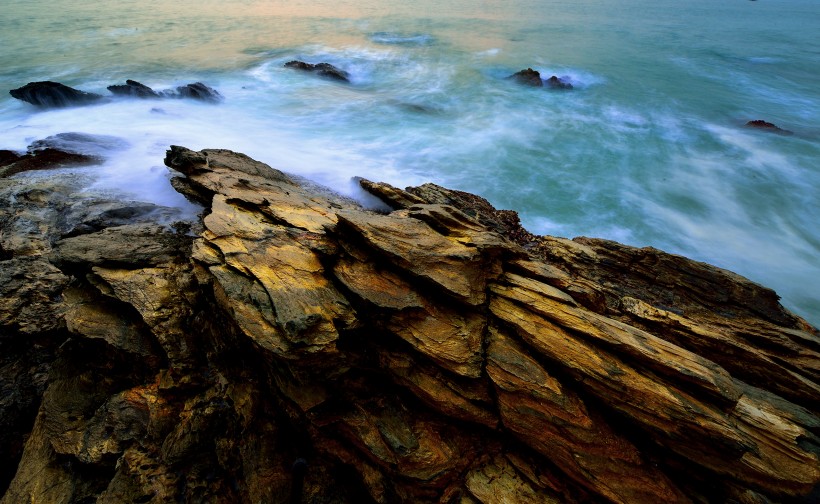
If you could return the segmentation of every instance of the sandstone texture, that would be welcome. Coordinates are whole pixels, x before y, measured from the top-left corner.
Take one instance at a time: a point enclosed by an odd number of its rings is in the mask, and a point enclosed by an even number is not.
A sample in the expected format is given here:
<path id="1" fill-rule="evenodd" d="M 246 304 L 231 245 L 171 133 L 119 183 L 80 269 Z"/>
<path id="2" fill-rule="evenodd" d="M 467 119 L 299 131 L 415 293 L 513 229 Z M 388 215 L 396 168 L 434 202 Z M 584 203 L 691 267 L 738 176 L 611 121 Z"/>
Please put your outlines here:
<path id="1" fill-rule="evenodd" d="M 820 337 L 817 330 L 779 305 L 776 294 L 733 273 L 649 248 L 639 249 L 604 240 L 534 236 L 520 226 L 515 212 L 496 209 L 480 197 L 430 184 L 404 190 L 364 179 L 360 185 L 394 210 L 381 214 L 233 151 L 171 148 L 164 162 L 177 173 L 173 187 L 204 207 L 201 222 L 168 224 L 171 209 L 83 196 L 71 179 L 19 173 L 0 182 L 0 503 L 228 502 L 269 503 L 724 503 L 817 502 L 820 496 Z"/>

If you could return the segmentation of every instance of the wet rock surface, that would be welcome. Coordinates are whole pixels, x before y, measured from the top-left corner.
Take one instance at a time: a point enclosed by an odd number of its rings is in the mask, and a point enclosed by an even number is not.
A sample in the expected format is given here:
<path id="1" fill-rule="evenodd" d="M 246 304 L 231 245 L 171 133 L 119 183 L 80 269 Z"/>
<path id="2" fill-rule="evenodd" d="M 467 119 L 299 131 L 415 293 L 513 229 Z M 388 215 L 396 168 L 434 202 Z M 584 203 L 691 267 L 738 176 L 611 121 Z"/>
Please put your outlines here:
<path id="1" fill-rule="evenodd" d="M 160 94 L 155 91 L 151 88 L 139 82 L 128 79 L 125 84 L 108 86 L 107 88 L 112 94 L 142 98 L 159 98 Z"/>
<path id="2" fill-rule="evenodd" d="M 543 87 L 543 82 L 539 72 L 530 68 L 528 68 L 515 73 L 507 78 L 510 79 L 519 84 L 534 87 Z"/>
<path id="3" fill-rule="evenodd" d="M 540 72 L 531 68 L 527 68 L 513 74 L 506 78 L 521 85 L 533 87 L 546 87 L 550 89 L 567 90 L 573 89 L 573 85 L 564 78 L 560 78 L 554 75 L 546 79 L 542 79 Z"/>
<path id="4" fill-rule="evenodd" d="M 554 75 L 545 81 L 547 87 L 554 89 L 565 90 L 569 90 L 573 89 L 573 85 L 565 80 L 566 79 L 561 79 Z"/>
<path id="5" fill-rule="evenodd" d="M 394 210 L 377 214 L 235 152 L 171 147 L 165 163 L 179 173 L 173 186 L 206 209 L 191 230 L 158 225 L 140 205 L 89 199 L 80 205 L 69 181 L 16 176 L 0 180 L 0 389 L 0 488 L 2 504 L 22 502 L 405 502 L 514 503 L 559 502 L 811 502 L 818 496 L 820 341 L 817 330 L 778 305 L 776 293 L 729 272 L 653 249 L 639 249 L 597 239 L 534 236 L 519 226 L 516 212 L 495 209 L 480 197 L 430 184 L 405 190 L 364 180 L 360 184 Z"/>
<path id="6" fill-rule="evenodd" d="M 46 108 L 61 107 L 89 104 L 104 99 L 101 95 L 85 92 L 56 82 L 48 81 L 30 82 L 24 86 L 9 91 L 11 96 L 34 105 Z"/>
<path id="7" fill-rule="evenodd" d="M 56 82 L 44 81 L 29 83 L 22 87 L 10 91 L 10 96 L 43 108 L 54 108 L 85 105 L 110 99 L 101 95 L 81 91 Z M 216 90 L 200 82 L 190 83 L 171 90 L 157 91 L 139 82 L 128 79 L 125 84 L 112 85 L 107 88 L 113 95 L 123 97 L 160 99 L 165 98 L 183 98 L 215 103 L 223 100 L 222 95 Z"/>
<path id="8" fill-rule="evenodd" d="M 307 72 L 313 73 L 321 77 L 342 82 L 349 82 L 349 73 L 338 68 L 331 64 L 322 62 L 323 63 L 313 64 L 297 60 L 293 60 L 284 64 L 284 67 Z"/>
<path id="9" fill-rule="evenodd" d="M 787 130 L 783 129 L 772 123 L 763 120 L 757 119 L 759 120 L 751 120 L 746 123 L 745 126 L 751 128 L 774 133 L 782 135 L 792 135 L 794 132 Z"/>

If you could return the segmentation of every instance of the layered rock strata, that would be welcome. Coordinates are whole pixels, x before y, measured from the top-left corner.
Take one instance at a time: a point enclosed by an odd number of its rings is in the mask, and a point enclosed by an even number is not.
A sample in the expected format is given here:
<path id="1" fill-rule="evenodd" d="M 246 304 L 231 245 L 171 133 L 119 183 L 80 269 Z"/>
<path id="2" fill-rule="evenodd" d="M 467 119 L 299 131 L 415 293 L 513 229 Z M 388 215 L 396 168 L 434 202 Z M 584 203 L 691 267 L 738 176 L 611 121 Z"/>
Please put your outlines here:
<path id="1" fill-rule="evenodd" d="M 536 237 L 521 228 L 514 212 L 497 210 L 479 197 L 430 184 L 405 190 L 363 180 L 362 186 L 395 210 L 379 214 L 235 152 L 170 148 L 165 163 L 179 173 L 173 187 L 204 207 L 202 220 L 191 228 L 159 226 L 143 211 L 127 222 L 101 219 L 103 212 L 79 211 L 59 182 L 17 176 L 0 180 L 4 204 L 0 209 L 0 348 L 2 504 L 22 502 L 361 502 L 522 503 L 549 502 L 811 502 L 818 498 L 820 343 L 817 330 L 779 306 L 775 293 L 729 272 L 652 249 L 638 249 L 603 240 Z M 90 206 L 101 209 L 117 203 L 98 201 Z"/>

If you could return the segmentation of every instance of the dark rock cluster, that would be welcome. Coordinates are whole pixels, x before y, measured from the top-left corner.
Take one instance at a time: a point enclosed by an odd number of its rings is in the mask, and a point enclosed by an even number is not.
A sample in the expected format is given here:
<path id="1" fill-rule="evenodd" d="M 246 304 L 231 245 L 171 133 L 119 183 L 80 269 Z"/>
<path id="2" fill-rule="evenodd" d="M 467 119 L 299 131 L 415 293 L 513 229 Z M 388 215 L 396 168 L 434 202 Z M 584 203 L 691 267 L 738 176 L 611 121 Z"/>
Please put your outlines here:
<path id="1" fill-rule="evenodd" d="M 507 78 L 517 83 L 522 85 L 534 87 L 543 87 L 545 86 L 552 89 L 567 90 L 573 89 L 572 84 L 564 79 L 560 79 L 554 75 L 544 81 L 541 77 L 540 72 L 531 68 L 528 68 L 515 73 Z"/>
<path id="2" fill-rule="evenodd" d="M 297 60 L 293 60 L 284 64 L 284 67 L 298 70 L 306 72 L 314 73 L 319 76 L 325 78 L 342 82 L 350 82 L 348 72 L 340 69 L 328 63 L 324 63 L 312 64 Z"/>
<path id="3" fill-rule="evenodd" d="M 105 100 L 104 96 L 75 89 L 56 82 L 46 81 L 28 83 L 22 87 L 10 91 L 11 96 L 34 105 L 45 108 L 53 108 L 84 105 Z M 209 102 L 216 102 L 221 101 L 222 97 L 219 92 L 200 82 L 180 86 L 175 89 L 158 92 L 134 80 L 127 80 L 124 85 L 112 85 L 107 88 L 113 95 L 142 98 L 189 98 Z"/>

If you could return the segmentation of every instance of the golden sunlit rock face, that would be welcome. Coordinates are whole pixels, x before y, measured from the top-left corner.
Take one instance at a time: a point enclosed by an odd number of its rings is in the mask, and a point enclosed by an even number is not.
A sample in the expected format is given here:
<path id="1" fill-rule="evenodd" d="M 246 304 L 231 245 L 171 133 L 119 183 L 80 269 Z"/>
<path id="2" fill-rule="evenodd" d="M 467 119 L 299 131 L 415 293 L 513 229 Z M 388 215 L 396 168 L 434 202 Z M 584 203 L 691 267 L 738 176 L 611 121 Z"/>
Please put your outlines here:
<path id="1" fill-rule="evenodd" d="M 376 213 L 235 152 L 171 147 L 165 162 L 178 173 L 173 187 L 204 207 L 201 222 L 174 230 L 149 221 L 86 226 L 96 207 L 111 210 L 113 202 L 89 201 L 81 212 L 69 186 L 41 180 L 3 179 L 0 245 L 0 363 L 3 503 L 134 502 L 523 503 L 809 502 L 820 480 L 820 352 L 818 331 L 780 306 L 773 292 L 726 271 L 652 249 L 638 249 L 603 240 L 536 237 L 520 227 L 515 212 L 496 210 L 479 197 L 429 184 L 405 190 L 365 180 L 360 185 L 394 210 Z"/>

